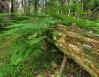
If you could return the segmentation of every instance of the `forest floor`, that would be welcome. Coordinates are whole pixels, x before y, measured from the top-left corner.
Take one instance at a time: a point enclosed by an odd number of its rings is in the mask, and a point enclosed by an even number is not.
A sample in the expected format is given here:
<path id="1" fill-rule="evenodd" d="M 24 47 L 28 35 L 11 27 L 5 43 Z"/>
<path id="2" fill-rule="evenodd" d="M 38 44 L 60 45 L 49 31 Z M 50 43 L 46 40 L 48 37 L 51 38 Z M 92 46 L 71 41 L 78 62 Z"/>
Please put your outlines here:
<path id="1" fill-rule="evenodd" d="M 57 50 L 53 49 L 52 49 L 49 51 L 45 51 L 43 45 L 41 44 L 45 41 L 41 39 L 44 38 L 46 38 L 41 34 L 44 32 L 53 24 L 60 23 L 66 24 L 66 25 L 72 21 L 68 21 L 64 23 L 63 20 L 61 23 L 59 19 L 54 19 L 51 17 L 47 18 L 41 17 L 35 17 L 33 18 L 29 17 L 25 19 L 20 17 L 10 22 L 12 25 L 9 26 L 4 30 L 0 32 L 0 77 L 56 77 L 57 72 L 58 72 L 62 62 L 63 54 L 61 52 L 57 52 Z M 65 75 L 69 75 L 68 76 L 72 73 L 75 68 L 76 65 L 76 67 L 79 66 L 74 64 L 70 61 L 71 62 L 67 63 L 66 68 L 64 71 L 64 76 L 62 77 L 65 77 Z M 88 22 L 88 29 L 89 31 L 93 28 L 96 33 L 96 35 L 98 35 L 99 29 L 99 23 L 98 21 L 94 27 L 94 25 L 89 28 L 90 24 Z M 80 73 L 79 73 L 80 68 L 77 68 L 77 70 L 78 72 L 76 72 L 75 77 L 80 77 Z M 85 28 L 86 30 L 86 26 L 84 24 Z M 91 21 L 90 23 L 92 24 Z M 94 21 L 93 24 L 95 23 Z M 77 23 L 79 23 L 78 21 Z"/>

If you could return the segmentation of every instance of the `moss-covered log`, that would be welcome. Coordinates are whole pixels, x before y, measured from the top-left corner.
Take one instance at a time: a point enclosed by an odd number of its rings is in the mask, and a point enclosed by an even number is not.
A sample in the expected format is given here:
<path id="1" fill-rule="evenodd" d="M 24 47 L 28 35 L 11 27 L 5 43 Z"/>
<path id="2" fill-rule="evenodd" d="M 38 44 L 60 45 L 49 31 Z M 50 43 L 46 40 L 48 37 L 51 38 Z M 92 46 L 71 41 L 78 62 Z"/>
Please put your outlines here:
<path id="1" fill-rule="evenodd" d="M 78 28 L 76 29 L 68 28 L 62 25 L 59 25 L 51 29 L 52 30 L 51 33 L 52 31 L 51 35 L 52 35 L 50 39 L 51 42 L 57 46 L 57 48 L 58 48 L 65 54 L 70 58 L 71 58 L 77 63 L 81 66 L 93 77 L 99 77 L 99 37 L 94 36 L 94 35 L 83 30 L 81 30 Z"/>

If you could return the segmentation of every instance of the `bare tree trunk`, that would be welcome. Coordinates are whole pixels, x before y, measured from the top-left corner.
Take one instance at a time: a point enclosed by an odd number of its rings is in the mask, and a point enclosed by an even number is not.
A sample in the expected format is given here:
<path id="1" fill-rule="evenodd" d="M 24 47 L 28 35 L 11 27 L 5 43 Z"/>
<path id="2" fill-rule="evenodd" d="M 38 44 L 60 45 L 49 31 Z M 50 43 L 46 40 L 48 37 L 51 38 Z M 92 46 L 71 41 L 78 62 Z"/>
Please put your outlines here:
<path id="1" fill-rule="evenodd" d="M 68 17 L 69 15 L 70 17 L 71 9 L 69 9 L 68 13 Z"/>
<path id="2" fill-rule="evenodd" d="M 14 13 L 14 2 L 15 1 L 11 0 L 11 13 Z"/>
<path id="3" fill-rule="evenodd" d="M 31 0 L 28 0 L 28 15 L 30 15 L 31 7 Z"/>
<path id="4" fill-rule="evenodd" d="M 0 1 L 0 13 L 8 13 L 9 8 L 7 2 L 7 0 L 2 1 L 4 0 Z"/>
<path id="5" fill-rule="evenodd" d="M 7 15 L 5 15 L 5 13 L 9 13 L 9 9 L 8 5 L 7 0 L 3 0 L 1 1 L 0 2 L 0 13 L 2 13 L 3 14 L 0 20 L 2 20 L 2 22 L 0 22 L 0 30 L 1 30 L 7 25 L 6 20 L 7 22 Z"/>
<path id="6" fill-rule="evenodd" d="M 38 0 L 34 0 L 34 14 L 37 15 L 38 11 Z"/>

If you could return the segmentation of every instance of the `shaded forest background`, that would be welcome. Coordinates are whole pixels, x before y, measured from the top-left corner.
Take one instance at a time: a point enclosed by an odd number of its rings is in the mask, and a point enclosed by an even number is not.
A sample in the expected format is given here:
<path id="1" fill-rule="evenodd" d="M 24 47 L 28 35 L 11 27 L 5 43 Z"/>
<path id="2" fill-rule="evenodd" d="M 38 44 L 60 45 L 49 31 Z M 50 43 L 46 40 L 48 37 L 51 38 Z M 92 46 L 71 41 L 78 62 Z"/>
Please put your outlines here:
<path id="1" fill-rule="evenodd" d="M 97 0 L 1 0 L 0 3 L 0 13 L 1 11 L 0 18 L 0 22 L 1 20 L 0 24 L 1 22 L 0 27 L 2 30 L 3 26 L 7 26 L 6 25 L 11 19 L 15 19 L 18 16 L 32 16 L 43 15 L 47 15 L 58 18 L 59 19 L 65 20 L 64 19 L 66 18 L 64 17 L 69 17 L 69 19 L 82 19 L 81 21 L 83 22 L 84 19 L 91 20 L 97 20 L 99 17 L 99 1 Z M 2 22 L 6 22 L 5 24 Z M 78 20 L 77 22 L 79 23 Z M 76 22 L 75 20 L 74 22 Z M 24 20 L 24 17 L 23 18 Z"/>
<path id="2" fill-rule="evenodd" d="M 31 15 L 40 14 L 44 13 L 42 14 L 56 15 L 75 16 L 76 18 L 78 17 L 79 19 L 79 17 L 90 19 L 96 19 L 98 15 L 96 14 L 98 14 L 99 6 L 99 1 L 97 0 L 1 0 L 0 3 L 0 12 L 3 13 L 13 13 L 17 15 L 19 14 L 20 16 L 20 14 L 23 15 Z"/>

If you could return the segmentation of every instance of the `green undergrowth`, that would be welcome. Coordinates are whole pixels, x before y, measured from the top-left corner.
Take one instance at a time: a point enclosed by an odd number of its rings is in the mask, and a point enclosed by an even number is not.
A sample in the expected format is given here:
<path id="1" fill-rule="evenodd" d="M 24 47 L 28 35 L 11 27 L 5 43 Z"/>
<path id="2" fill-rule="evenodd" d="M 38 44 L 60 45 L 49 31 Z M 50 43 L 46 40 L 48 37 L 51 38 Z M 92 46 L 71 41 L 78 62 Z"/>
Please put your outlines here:
<path id="1" fill-rule="evenodd" d="M 1 61 L 3 58 L 1 58 L 0 62 L 1 66 L 0 64 L 0 77 L 33 77 L 35 70 L 37 70 L 39 72 L 43 70 L 45 68 L 49 67 L 50 62 L 51 62 L 49 57 L 47 56 L 50 54 L 45 53 L 42 48 L 43 48 L 44 38 L 46 38 L 46 36 L 44 36 L 43 32 L 47 30 L 46 29 L 52 25 L 48 25 L 51 24 L 53 24 L 59 21 L 55 20 L 52 19 L 54 18 L 49 17 L 51 18 L 41 18 L 43 19 L 37 18 L 36 17 L 34 18 L 26 21 L 25 19 L 25 21 L 21 21 L 21 23 L 16 23 L 10 26 L 7 27 L 10 28 L 5 30 L 1 32 L 0 33 L 0 46 L 6 42 L 11 41 L 8 47 L 6 49 L 5 47 L 5 52 L 1 53 L 4 54 L 6 53 L 6 56 L 4 58 L 6 61 Z M 8 40 L 9 41 L 4 41 L 4 40 Z M 4 50 L 0 50 L 1 52 Z"/>
<path id="2" fill-rule="evenodd" d="M 97 23 L 95 21 L 91 21 L 79 19 L 77 19 L 70 17 L 60 17 L 56 18 L 48 16 L 40 16 L 34 17 L 20 16 L 22 17 L 17 17 L 12 20 L 9 22 L 13 24 L 9 26 L 7 26 L 7 28 L 2 31 L 0 31 L 0 54 L 2 51 L 2 54 L 0 56 L 3 54 L 7 54 L 6 55 L 2 57 L 4 58 L 0 58 L 0 77 L 34 77 L 38 74 L 44 72 L 45 68 L 46 69 L 48 70 L 50 67 L 55 66 L 54 62 L 61 63 L 61 59 L 62 60 L 60 55 L 56 53 L 55 54 L 47 52 L 46 50 L 46 53 L 43 49 L 44 39 L 47 38 L 44 34 L 49 27 L 53 26 L 53 24 L 57 23 L 61 23 L 66 25 L 67 26 L 71 25 L 71 24 L 76 22 L 78 26 L 84 29 L 89 30 L 94 30 L 95 33 L 99 33 L 99 29 L 98 20 Z M 4 45 L 8 45 L 9 46 L 6 46 Z"/>
<path id="3" fill-rule="evenodd" d="M 60 21 L 60 22 L 65 25 L 68 26 L 69 26 L 73 23 L 76 23 L 78 27 L 79 27 L 88 31 L 93 31 L 93 33 L 99 34 L 99 20 L 93 21 L 85 19 L 82 19 L 78 18 L 78 19 L 74 17 L 69 16 L 65 16 L 55 15 L 54 17 L 61 20 Z"/>

